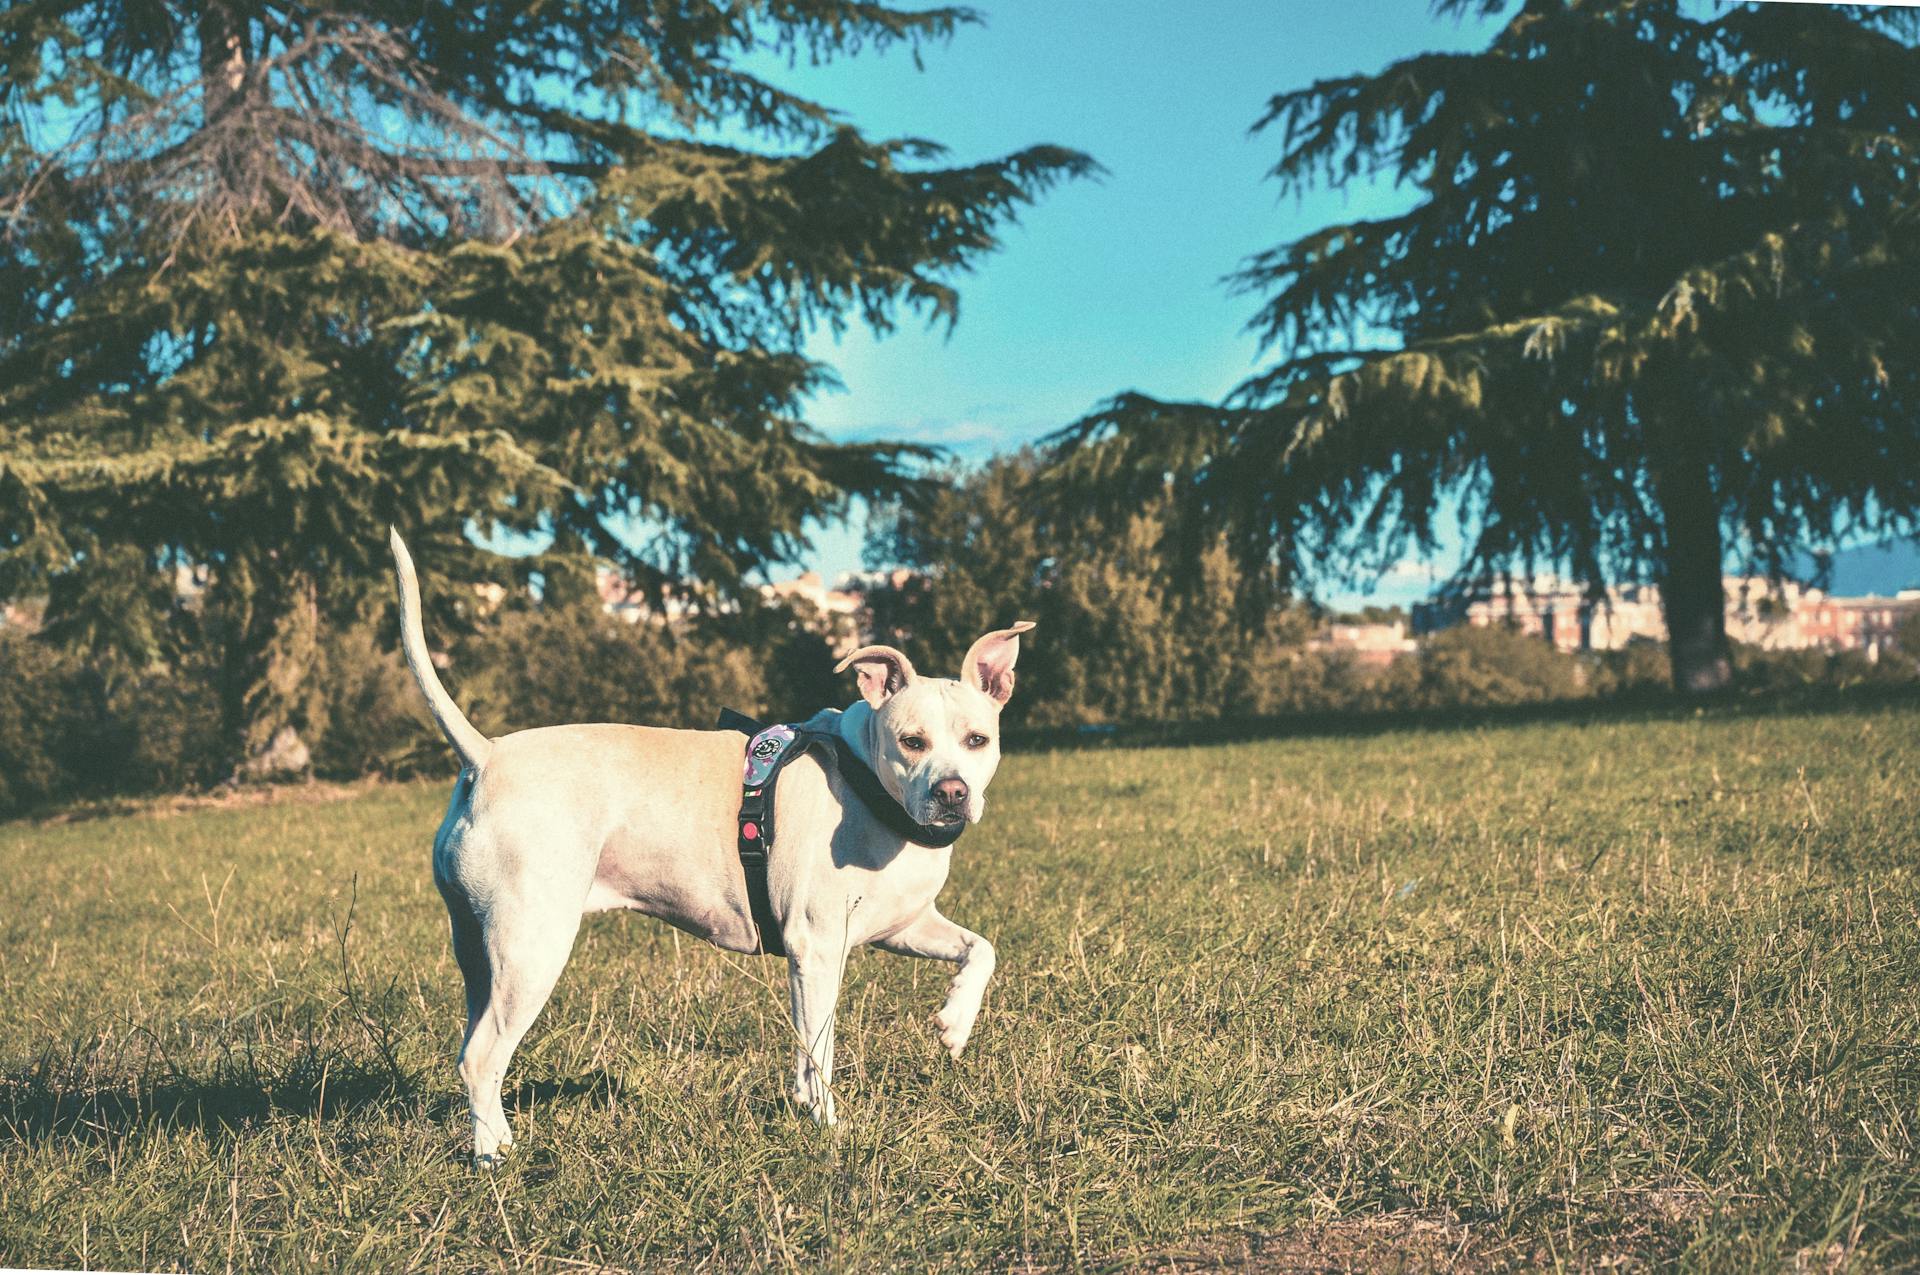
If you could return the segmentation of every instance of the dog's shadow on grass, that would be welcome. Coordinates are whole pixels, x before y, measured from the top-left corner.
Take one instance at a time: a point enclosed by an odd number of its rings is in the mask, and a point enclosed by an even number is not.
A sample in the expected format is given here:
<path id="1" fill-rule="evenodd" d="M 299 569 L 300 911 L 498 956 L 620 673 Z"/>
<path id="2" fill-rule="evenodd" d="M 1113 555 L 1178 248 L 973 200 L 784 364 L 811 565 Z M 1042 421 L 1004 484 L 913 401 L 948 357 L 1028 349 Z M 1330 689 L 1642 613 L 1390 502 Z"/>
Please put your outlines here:
<path id="1" fill-rule="evenodd" d="M 423 1112 L 431 1107 L 426 1095 L 434 1088 L 415 1075 L 345 1059 L 326 1059 L 317 1064 L 304 1057 L 280 1074 L 253 1068 L 239 1059 L 206 1076 L 185 1076 L 158 1069 L 107 1078 L 50 1059 L 0 1075 L 0 1144 L 112 1142 L 123 1138 L 197 1130 L 215 1140 L 230 1139 L 293 1120 L 336 1123 L 383 1111 Z"/>
<path id="2" fill-rule="evenodd" d="M 382 1114 L 400 1119 L 436 1122 L 466 1114 L 466 1100 L 454 1075 L 418 1074 L 344 1060 L 327 1060 L 315 1068 L 303 1062 L 280 1075 L 234 1067 L 204 1078 L 164 1073 L 102 1078 L 43 1060 L 39 1064 L 0 1074 L 0 1144 L 108 1143 L 128 1138 L 196 1131 L 220 1142 L 295 1122 L 334 1126 Z M 583 1075 L 525 1080 L 503 1095 L 510 1113 L 549 1102 L 621 1096 L 626 1084 L 615 1074 L 597 1069 Z"/>
<path id="3" fill-rule="evenodd" d="M 618 1076 L 602 1069 L 576 1076 L 524 1081 L 503 1093 L 503 1105 L 510 1115 L 550 1101 L 588 1098 L 617 1099 L 626 1092 L 626 1083 Z M 450 1089 L 444 1095 L 437 1095 L 430 1107 L 434 1115 L 466 1110 L 466 1098 Z"/>

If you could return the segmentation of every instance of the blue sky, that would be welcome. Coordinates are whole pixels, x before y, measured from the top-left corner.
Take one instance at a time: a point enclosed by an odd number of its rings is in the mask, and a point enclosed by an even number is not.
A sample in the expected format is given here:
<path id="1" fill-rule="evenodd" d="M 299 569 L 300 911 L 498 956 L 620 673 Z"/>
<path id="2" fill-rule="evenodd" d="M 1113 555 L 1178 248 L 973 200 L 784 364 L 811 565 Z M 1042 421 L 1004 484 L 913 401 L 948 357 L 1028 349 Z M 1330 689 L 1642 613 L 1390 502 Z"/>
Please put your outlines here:
<path id="1" fill-rule="evenodd" d="M 1192 0 L 1181 4 L 1132 0 L 990 0 L 977 5 L 986 21 L 925 52 L 920 71 L 907 53 L 864 54 L 822 67 L 765 62 L 755 68 L 781 84 L 838 109 L 871 136 L 922 136 L 944 143 L 962 164 L 1048 141 L 1089 151 L 1109 171 L 1102 180 L 1072 183 L 1048 195 L 1006 234 L 1004 248 L 961 282 L 961 319 L 952 333 L 909 323 L 883 339 L 855 327 L 839 339 L 816 333 L 808 353 L 836 367 L 846 390 L 815 397 L 808 416 L 825 433 L 842 440 L 893 437 L 944 445 L 971 459 L 1021 444 L 1070 422 L 1116 392 L 1135 389 L 1163 397 L 1218 399 L 1259 365 L 1257 345 L 1242 329 L 1257 304 L 1219 282 L 1244 256 L 1321 225 L 1406 204 L 1408 194 L 1380 187 L 1284 199 L 1265 175 L 1279 153 L 1279 137 L 1247 135 L 1271 94 L 1332 76 L 1371 71 L 1420 50 L 1484 48 L 1491 28 L 1431 18 L 1425 0 Z M 811 563 L 828 575 L 860 565 L 861 526 L 822 528 Z M 1409 601 L 1427 592 L 1427 573 L 1411 569 L 1385 581 L 1375 600 Z"/>

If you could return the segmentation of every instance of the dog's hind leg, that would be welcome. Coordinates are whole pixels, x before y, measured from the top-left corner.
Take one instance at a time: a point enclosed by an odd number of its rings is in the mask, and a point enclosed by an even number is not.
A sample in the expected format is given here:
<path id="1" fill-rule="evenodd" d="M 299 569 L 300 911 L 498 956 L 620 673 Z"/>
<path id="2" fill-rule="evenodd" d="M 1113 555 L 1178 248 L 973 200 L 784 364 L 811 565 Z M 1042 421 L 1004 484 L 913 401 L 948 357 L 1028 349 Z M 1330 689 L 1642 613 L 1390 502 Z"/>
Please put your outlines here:
<path id="1" fill-rule="evenodd" d="M 985 938 L 947 919 L 932 907 L 907 926 L 884 939 L 876 940 L 875 945 L 896 953 L 956 963 L 958 967 L 951 981 L 946 1001 L 933 1019 L 943 1045 L 957 1061 L 971 1036 L 986 987 L 997 963 L 993 947 Z"/>
<path id="2" fill-rule="evenodd" d="M 468 1089 L 473 1120 L 475 1163 L 490 1168 L 513 1140 L 502 1102 L 503 1080 L 516 1049 L 547 1002 L 567 962 L 580 922 L 578 908 L 562 915 L 497 918 L 483 940 L 490 984 L 485 1006 L 471 1024 L 458 1066 Z"/>
<path id="3" fill-rule="evenodd" d="M 484 934 L 466 894 L 458 886 L 442 880 L 436 875 L 436 882 L 449 913 L 453 952 L 463 978 L 467 1016 L 462 1042 L 463 1051 L 473 1035 L 489 1003 L 491 988 L 491 972 L 485 949 Z"/>

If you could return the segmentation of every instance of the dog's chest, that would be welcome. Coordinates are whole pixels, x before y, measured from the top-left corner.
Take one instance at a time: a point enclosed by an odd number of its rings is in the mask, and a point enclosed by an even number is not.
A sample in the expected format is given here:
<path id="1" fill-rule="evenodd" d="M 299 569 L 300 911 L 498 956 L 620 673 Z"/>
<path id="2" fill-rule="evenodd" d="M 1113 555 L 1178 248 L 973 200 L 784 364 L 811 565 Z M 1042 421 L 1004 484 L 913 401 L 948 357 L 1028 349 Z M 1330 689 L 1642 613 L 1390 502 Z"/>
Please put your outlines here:
<path id="1" fill-rule="evenodd" d="M 844 898 L 844 912 L 860 943 L 890 933 L 919 916 L 934 902 L 947 880 L 952 851 L 909 845 L 889 862 L 880 868 L 848 866 L 835 870 L 836 885 Z"/>

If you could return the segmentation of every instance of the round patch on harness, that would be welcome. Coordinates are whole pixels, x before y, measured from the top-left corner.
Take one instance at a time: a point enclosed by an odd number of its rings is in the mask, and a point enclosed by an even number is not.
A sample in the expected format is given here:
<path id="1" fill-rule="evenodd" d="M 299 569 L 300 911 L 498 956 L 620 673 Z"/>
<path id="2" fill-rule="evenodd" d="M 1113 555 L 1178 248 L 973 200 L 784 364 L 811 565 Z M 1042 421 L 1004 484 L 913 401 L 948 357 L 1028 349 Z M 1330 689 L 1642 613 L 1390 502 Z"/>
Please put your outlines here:
<path id="1" fill-rule="evenodd" d="M 743 837 L 749 840 L 757 840 L 759 835 L 759 831 L 756 823 L 750 821 L 743 824 L 741 828 L 741 833 Z"/>
<path id="2" fill-rule="evenodd" d="M 748 787 L 760 787 L 772 773 L 779 759 L 796 737 L 792 726 L 782 724 L 772 726 L 754 736 L 747 748 L 744 767 L 744 784 Z"/>

